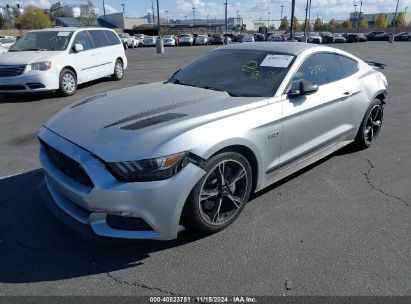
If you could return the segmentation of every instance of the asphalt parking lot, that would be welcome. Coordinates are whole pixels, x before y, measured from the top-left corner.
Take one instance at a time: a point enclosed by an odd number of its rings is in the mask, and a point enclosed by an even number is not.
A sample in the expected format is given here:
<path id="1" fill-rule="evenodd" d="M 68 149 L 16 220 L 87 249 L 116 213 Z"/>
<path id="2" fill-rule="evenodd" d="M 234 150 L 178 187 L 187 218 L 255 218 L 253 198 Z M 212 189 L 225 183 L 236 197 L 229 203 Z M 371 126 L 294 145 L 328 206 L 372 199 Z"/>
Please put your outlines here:
<path id="1" fill-rule="evenodd" d="M 213 47 L 167 48 L 165 54 L 158 56 L 153 48 L 127 49 L 129 64 L 124 80 L 117 82 L 107 79 L 82 86 L 74 97 L 60 98 L 53 94 L 7 97 L 0 95 L 0 177 L 0 239 L 0 295 L 411 295 L 411 138 L 410 134 L 411 108 L 411 43 L 366 42 L 368 43 L 335 45 L 362 58 L 384 62 L 388 65 L 384 72 L 389 82 L 389 97 L 385 108 L 383 128 L 374 146 L 364 151 L 356 151 L 346 148 L 303 171 L 255 195 L 236 222 L 227 229 L 212 236 L 204 237 L 183 231 L 177 240 L 166 242 L 143 241 L 133 242 L 99 242 L 83 240 L 53 217 L 43 205 L 37 189 L 42 177 L 37 156 L 36 132 L 47 119 L 62 108 L 85 97 L 109 90 L 167 79 L 177 69 Z"/>

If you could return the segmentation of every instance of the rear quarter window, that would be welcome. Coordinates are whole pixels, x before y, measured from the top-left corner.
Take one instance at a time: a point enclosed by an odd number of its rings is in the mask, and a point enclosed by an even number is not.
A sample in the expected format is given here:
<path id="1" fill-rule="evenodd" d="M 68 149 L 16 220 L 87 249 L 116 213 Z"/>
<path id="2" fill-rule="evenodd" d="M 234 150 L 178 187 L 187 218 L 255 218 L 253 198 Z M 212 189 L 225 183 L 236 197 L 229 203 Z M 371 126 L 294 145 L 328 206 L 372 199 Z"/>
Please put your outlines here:
<path id="1" fill-rule="evenodd" d="M 110 44 L 107 39 L 106 36 L 102 30 L 90 30 L 88 31 L 93 41 L 95 49 L 96 48 L 104 47 L 109 45 L 111 45 Z"/>
<path id="2" fill-rule="evenodd" d="M 339 57 L 342 67 L 343 72 L 343 76 L 346 77 L 350 76 L 354 74 L 359 70 L 358 66 L 358 62 L 353 59 L 343 56 L 340 55 Z"/>
<path id="3" fill-rule="evenodd" d="M 108 41 L 110 45 L 114 45 L 121 44 L 121 42 L 117 34 L 111 31 L 107 31 L 107 30 L 103 32 L 107 35 L 106 36 Z"/>

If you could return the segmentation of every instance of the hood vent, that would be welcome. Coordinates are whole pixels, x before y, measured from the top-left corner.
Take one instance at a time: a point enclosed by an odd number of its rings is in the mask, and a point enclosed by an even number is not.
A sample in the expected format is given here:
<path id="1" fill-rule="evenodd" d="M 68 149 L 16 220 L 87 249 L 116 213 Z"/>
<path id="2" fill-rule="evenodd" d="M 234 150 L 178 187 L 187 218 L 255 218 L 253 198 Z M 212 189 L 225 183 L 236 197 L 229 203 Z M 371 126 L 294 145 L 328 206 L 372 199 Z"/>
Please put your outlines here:
<path id="1" fill-rule="evenodd" d="M 177 119 L 188 115 L 189 114 L 171 113 L 166 113 L 161 115 L 160 115 L 141 120 L 125 126 L 121 127 L 122 130 L 137 130 L 141 129 L 158 124 Z"/>
<path id="2" fill-rule="evenodd" d="M 78 103 L 73 105 L 71 108 L 71 109 L 81 105 L 83 105 L 94 100 L 108 96 L 107 95 L 107 93 L 103 93 L 93 96 L 87 98 Z"/>

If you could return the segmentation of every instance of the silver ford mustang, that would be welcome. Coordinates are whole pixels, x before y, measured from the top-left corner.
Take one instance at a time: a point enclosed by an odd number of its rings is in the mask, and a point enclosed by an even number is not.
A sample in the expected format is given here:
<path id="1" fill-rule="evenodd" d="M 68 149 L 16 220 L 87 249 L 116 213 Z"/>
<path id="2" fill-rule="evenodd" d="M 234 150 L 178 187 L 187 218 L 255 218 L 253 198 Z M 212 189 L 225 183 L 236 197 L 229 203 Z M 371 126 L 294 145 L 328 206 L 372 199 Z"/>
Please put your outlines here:
<path id="1" fill-rule="evenodd" d="M 205 233 L 212 233 L 227 227 L 238 217 L 248 200 L 251 192 L 258 191 L 352 142 L 361 148 L 368 148 L 378 135 L 382 124 L 384 99 L 387 93 L 387 81 L 385 76 L 360 59 L 346 52 L 328 47 L 289 42 L 283 43 L 244 44 L 222 47 L 208 52 L 174 74 L 168 81 L 116 90 L 87 98 L 63 110 L 46 123 L 38 133 L 41 144 L 40 156 L 50 199 L 47 204 L 53 212 L 74 228 L 80 226 L 98 236 L 119 238 L 168 240 L 176 238 L 181 226 Z"/>

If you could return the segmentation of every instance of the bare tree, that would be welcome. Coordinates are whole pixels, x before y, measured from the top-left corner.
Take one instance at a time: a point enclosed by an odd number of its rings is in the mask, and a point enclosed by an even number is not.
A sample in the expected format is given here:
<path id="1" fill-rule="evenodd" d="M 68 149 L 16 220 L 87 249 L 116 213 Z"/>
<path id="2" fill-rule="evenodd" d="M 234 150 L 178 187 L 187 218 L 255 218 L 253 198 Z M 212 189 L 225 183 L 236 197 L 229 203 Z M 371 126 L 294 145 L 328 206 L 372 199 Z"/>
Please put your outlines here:
<path id="1" fill-rule="evenodd" d="M 91 0 L 87 0 L 86 2 L 87 3 L 80 6 L 80 21 L 81 21 L 83 25 L 94 25 L 96 21 L 97 17 L 97 14 L 94 6 L 92 1 Z"/>

